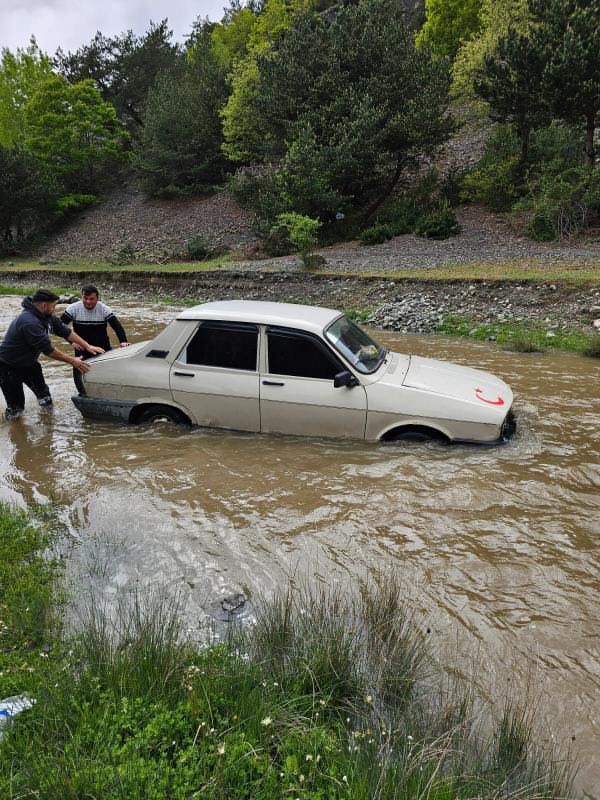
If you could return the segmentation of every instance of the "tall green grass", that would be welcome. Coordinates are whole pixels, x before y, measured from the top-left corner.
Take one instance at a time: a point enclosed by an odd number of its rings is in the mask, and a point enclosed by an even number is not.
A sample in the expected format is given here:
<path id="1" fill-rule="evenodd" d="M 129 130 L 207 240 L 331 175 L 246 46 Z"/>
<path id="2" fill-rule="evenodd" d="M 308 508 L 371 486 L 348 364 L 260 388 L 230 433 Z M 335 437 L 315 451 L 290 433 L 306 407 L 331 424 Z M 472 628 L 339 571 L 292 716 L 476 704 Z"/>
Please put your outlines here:
<path id="1" fill-rule="evenodd" d="M 49 659 L 46 673 L 37 675 L 34 706 L 20 715 L 0 743 L 0 792 L 3 797 L 78 800 L 191 800 L 266 800 L 296 798 L 307 800 L 457 800 L 461 798 L 537 800 L 571 796 L 569 764 L 538 748 L 532 709 L 509 698 L 499 719 L 484 713 L 472 686 L 453 685 L 433 661 L 426 636 L 398 578 L 390 573 L 362 585 L 356 593 L 335 586 L 290 588 L 257 605 L 257 620 L 252 627 L 231 626 L 224 642 L 203 648 L 191 645 L 184 634 L 179 603 L 156 594 L 144 597 L 137 592 L 115 609 L 91 603 L 76 637 L 62 642 L 60 657 Z"/>

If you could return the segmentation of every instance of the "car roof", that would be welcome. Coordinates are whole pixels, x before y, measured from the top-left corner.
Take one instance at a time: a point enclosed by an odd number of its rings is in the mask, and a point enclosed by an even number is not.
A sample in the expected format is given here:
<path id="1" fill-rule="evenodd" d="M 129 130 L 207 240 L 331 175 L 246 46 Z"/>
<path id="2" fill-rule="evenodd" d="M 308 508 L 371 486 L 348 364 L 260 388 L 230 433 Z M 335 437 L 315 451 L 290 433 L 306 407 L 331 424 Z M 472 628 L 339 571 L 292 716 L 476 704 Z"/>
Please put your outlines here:
<path id="1" fill-rule="evenodd" d="M 288 303 L 281 303 L 265 301 L 232 300 L 211 302 L 198 305 L 185 310 L 178 315 L 177 320 L 201 320 L 206 319 L 224 321 L 248 322 L 257 324 L 280 325 L 305 329 L 320 333 L 324 328 L 341 315 L 340 311 L 320 307 Z"/>

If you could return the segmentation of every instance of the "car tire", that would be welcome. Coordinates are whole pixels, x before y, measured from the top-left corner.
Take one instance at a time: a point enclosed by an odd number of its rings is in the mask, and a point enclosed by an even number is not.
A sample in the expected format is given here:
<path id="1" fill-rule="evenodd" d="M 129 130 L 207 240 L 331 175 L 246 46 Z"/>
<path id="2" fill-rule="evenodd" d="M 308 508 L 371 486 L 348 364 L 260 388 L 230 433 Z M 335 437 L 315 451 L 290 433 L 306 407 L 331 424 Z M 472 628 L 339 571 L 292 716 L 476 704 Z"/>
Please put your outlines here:
<path id="1" fill-rule="evenodd" d="M 152 424 L 160 422 L 168 422 L 181 425 L 190 425 L 189 421 L 182 412 L 172 407 L 157 404 L 153 404 L 145 407 L 139 412 L 135 420 L 137 424 Z"/>
<path id="2" fill-rule="evenodd" d="M 390 442 L 448 442 L 447 438 L 440 432 L 430 428 L 420 427 L 419 426 L 401 428 L 393 432 L 386 436 L 385 441 Z"/>

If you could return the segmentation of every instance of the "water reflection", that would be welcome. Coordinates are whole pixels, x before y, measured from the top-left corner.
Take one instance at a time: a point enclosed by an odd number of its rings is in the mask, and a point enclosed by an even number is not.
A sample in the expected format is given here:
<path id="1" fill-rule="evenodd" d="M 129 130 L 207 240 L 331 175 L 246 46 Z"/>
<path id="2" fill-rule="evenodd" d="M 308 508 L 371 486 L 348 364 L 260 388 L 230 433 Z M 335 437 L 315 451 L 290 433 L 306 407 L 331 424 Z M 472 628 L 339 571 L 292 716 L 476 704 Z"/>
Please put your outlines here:
<path id="1" fill-rule="evenodd" d="M 465 666 L 474 653 L 481 659 L 481 673 L 503 685 L 507 677 L 524 683 L 533 669 L 543 712 L 561 744 L 572 743 L 583 761 L 578 786 L 591 797 L 600 797 L 600 734 L 598 730 L 600 663 L 597 629 L 600 565 L 598 546 L 600 499 L 599 363 L 568 354 L 520 355 L 506 353 L 491 345 L 432 337 L 411 337 L 374 332 L 387 347 L 479 366 L 505 378 L 515 390 L 520 427 L 516 438 L 504 447 L 490 448 L 411 444 L 392 446 L 165 428 L 131 428 L 83 420 L 70 402 L 71 380 L 69 368 L 46 362 L 44 368 L 55 399 L 54 413 L 44 413 L 29 399 L 23 421 L 0 425 L 0 498 L 23 503 L 52 499 L 63 504 L 76 542 L 69 564 L 80 593 L 92 587 L 109 598 L 131 585 L 161 585 L 182 593 L 189 630 L 199 632 L 215 599 L 239 590 L 251 597 L 270 590 L 307 565 L 319 581 L 349 583 L 373 570 L 393 565 L 406 577 L 439 646 L 458 637 Z M 132 342 L 147 337 L 175 314 L 171 308 L 119 308 Z M 18 308 L 17 301 L 0 303 L 0 328 Z"/>

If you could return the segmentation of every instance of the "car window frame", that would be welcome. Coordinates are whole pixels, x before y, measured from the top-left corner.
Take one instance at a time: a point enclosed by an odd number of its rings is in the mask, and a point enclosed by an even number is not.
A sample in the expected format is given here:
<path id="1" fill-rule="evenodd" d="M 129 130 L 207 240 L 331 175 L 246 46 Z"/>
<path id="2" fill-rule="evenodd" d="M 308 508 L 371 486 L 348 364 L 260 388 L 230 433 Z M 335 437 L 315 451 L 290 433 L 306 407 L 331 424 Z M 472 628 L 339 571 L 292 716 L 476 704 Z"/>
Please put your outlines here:
<path id="1" fill-rule="evenodd" d="M 234 320 L 230 321 L 226 320 L 199 320 L 184 343 L 175 361 L 189 368 L 212 370 L 223 370 L 237 373 L 258 374 L 260 369 L 261 333 L 260 325 L 256 323 Z M 193 339 L 201 328 L 206 326 L 215 329 L 253 331 L 256 335 L 256 350 L 255 367 L 252 369 L 195 363 L 187 361 L 187 349 Z"/>
<path id="2" fill-rule="evenodd" d="M 265 364 L 266 374 L 288 378 L 296 378 L 304 380 L 313 380 L 324 381 L 329 383 L 333 383 L 333 376 L 330 378 L 320 378 L 312 376 L 298 375 L 287 373 L 272 372 L 270 368 L 269 359 L 269 334 L 292 336 L 306 340 L 318 347 L 324 355 L 337 365 L 337 373 L 348 370 L 348 367 L 343 363 L 338 355 L 328 344 L 323 338 L 316 334 L 305 330 L 278 325 L 265 325 L 264 335 L 265 351 Z"/>

